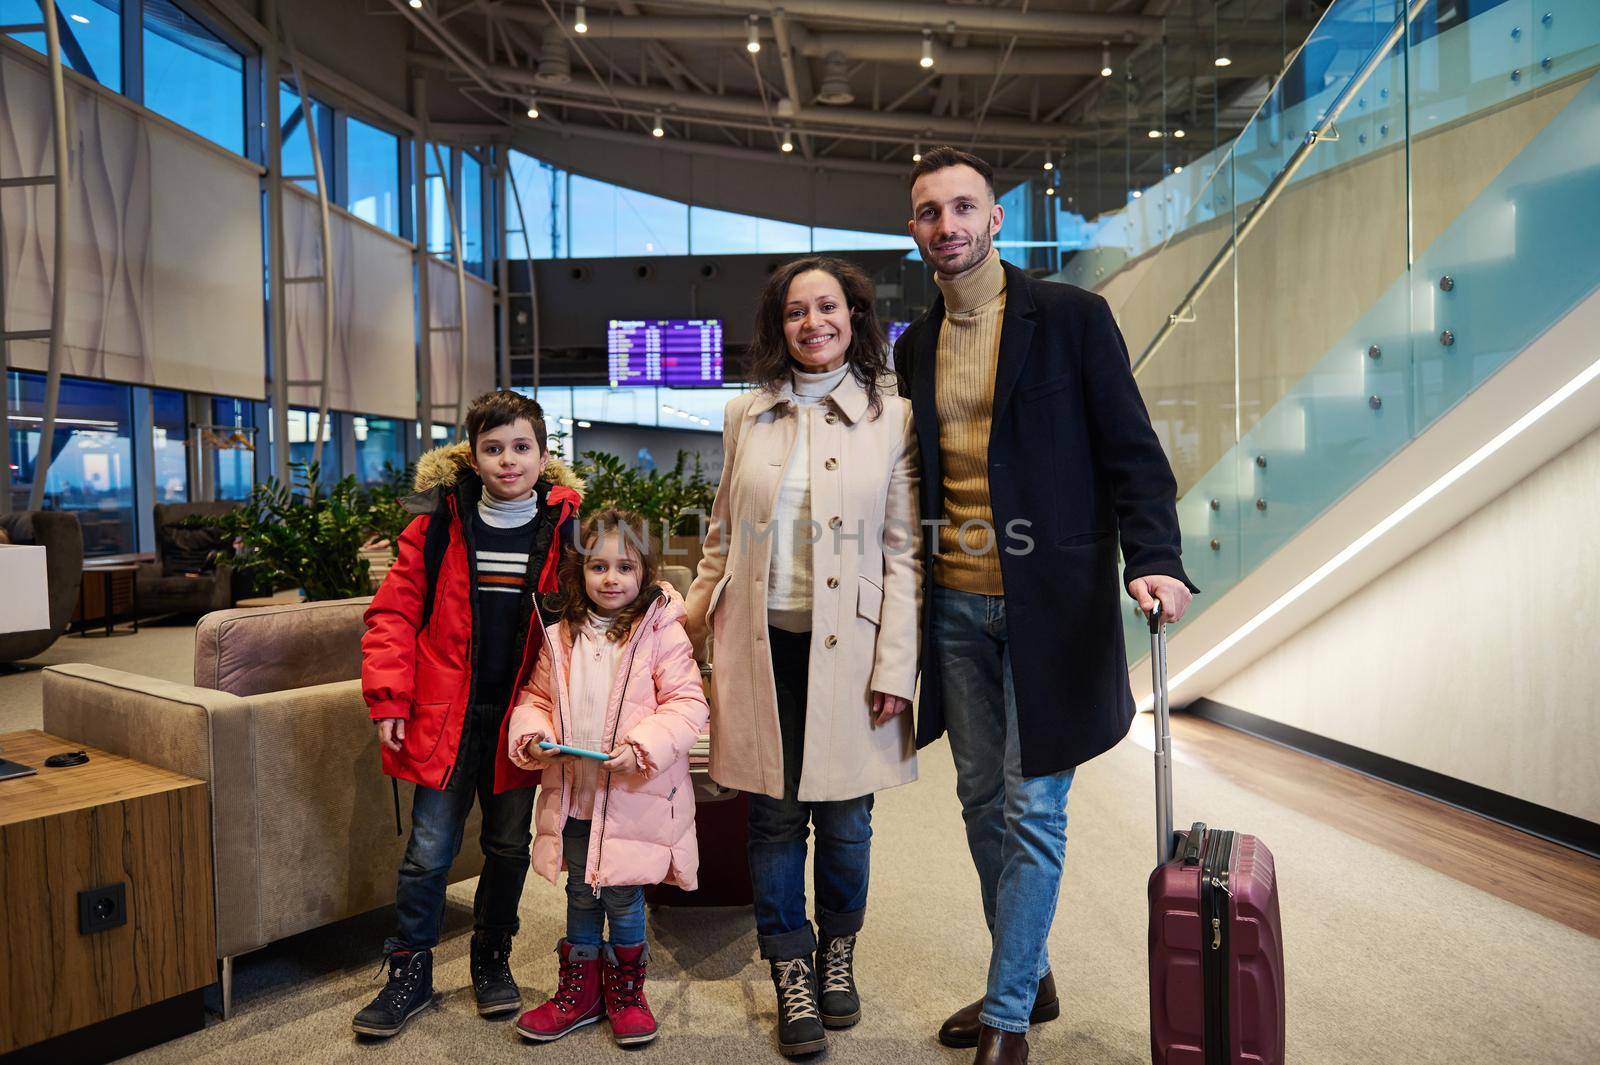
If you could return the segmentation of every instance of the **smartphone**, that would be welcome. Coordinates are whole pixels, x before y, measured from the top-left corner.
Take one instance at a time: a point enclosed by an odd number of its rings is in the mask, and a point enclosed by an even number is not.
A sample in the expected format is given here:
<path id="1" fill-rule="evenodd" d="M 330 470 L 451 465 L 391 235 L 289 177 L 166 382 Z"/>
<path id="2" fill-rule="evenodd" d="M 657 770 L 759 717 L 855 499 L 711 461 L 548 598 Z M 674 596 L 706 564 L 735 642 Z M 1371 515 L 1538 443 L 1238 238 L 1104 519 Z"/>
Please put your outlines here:
<path id="1" fill-rule="evenodd" d="M 610 756 L 600 752 L 544 741 L 539 744 L 540 748 L 547 751 L 552 750 L 564 754 L 588 758 L 603 762 L 609 760 Z"/>

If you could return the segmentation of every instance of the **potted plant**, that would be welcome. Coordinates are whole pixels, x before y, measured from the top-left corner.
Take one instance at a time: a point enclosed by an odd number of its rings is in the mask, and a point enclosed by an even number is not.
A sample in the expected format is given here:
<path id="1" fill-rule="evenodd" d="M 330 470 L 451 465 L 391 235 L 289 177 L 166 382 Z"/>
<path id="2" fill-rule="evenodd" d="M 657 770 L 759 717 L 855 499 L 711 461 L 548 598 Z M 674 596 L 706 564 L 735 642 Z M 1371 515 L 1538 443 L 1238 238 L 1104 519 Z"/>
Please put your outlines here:
<path id="1" fill-rule="evenodd" d="M 345 477 L 329 487 L 321 482 L 319 464 L 291 464 L 293 484 L 286 486 L 273 479 L 256 486 L 241 508 L 207 522 L 221 532 L 226 542 L 216 555 L 263 588 L 299 588 L 307 600 L 341 599 L 371 594 L 370 561 L 363 553 L 377 538 L 392 541 L 406 524 L 398 493 L 390 488 L 362 489 L 353 477 Z"/>
<path id="2" fill-rule="evenodd" d="M 606 452 L 584 452 L 577 471 L 586 483 L 581 517 L 608 506 L 635 511 L 645 518 L 663 545 L 662 563 L 686 566 L 692 571 L 697 567 L 701 552 L 704 520 L 708 520 L 717 485 L 706 477 L 699 455 L 680 450 L 671 469 L 646 471 L 626 464 L 620 457 Z"/>

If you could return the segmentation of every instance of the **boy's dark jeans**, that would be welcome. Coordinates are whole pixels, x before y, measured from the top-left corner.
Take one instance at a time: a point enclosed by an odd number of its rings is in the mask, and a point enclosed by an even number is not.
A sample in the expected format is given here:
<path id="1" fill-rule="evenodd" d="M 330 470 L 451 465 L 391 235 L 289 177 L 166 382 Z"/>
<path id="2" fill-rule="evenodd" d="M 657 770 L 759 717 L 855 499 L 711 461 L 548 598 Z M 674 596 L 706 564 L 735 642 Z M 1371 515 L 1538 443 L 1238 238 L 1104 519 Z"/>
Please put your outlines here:
<path id="1" fill-rule="evenodd" d="M 531 817 L 536 788 L 529 786 L 494 795 L 494 762 L 505 706 L 479 705 L 470 708 L 454 773 L 443 790 L 417 786 L 413 802 L 411 835 L 399 872 L 396 901 L 397 931 L 385 944 L 384 951 L 430 949 L 437 945 L 443 916 L 448 872 L 461 847 L 464 826 L 476 796 L 482 813 L 480 843 L 485 859 L 474 902 L 474 927 L 476 931 L 517 933 L 518 907 L 530 861 Z"/>

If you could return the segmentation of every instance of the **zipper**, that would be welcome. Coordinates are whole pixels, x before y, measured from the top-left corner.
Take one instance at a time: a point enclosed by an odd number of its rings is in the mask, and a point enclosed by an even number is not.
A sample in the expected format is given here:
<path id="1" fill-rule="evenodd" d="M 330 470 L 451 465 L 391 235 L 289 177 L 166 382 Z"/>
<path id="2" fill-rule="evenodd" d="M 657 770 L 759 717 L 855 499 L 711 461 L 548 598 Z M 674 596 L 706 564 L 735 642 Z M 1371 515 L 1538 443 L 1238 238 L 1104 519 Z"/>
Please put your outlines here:
<path id="1" fill-rule="evenodd" d="M 618 710 L 607 752 L 615 748 L 617 737 L 620 727 L 622 709 L 625 705 L 626 692 L 631 681 L 632 666 L 637 654 L 640 637 L 640 629 L 647 621 L 652 611 L 639 621 L 633 635 L 629 658 L 618 702 Z M 609 806 L 609 797 L 613 774 L 608 769 L 602 801 L 599 831 L 594 843 L 594 864 L 596 881 L 598 880 Z M 600 885 L 596 882 L 595 886 L 597 892 Z"/>
<path id="2" fill-rule="evenodd" d="M 1200 892 L 1200 905 L 1204 935 L 1202 943 L 1202 970 L 1205 1026 L 1203 1047 L 1205 1065 L 1228 1065 L 1231 1054 L 1228 987 L 1230 914 L 1229 870 L 1235 841 L 1235 832 L 1207 832 L 1202 851 Z"/>

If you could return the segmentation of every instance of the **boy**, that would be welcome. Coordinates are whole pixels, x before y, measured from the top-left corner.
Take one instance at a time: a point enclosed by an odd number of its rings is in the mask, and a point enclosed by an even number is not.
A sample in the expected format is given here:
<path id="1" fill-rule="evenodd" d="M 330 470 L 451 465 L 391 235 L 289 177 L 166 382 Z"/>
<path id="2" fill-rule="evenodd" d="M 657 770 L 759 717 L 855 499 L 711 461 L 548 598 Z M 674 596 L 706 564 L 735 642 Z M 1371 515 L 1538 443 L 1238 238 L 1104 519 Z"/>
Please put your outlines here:
<path id="1" fill-rule="evenodd" d="M 506 755 L 506 723 L 513 697 L 537 661 L 544 629 L 535 596 L 555 590 L 558 561 L 579 508 L 581 483 L 546 451 L 546 426 L 538 403 L 512 391 L 495 391 L 475 399 L 465 416 L 468 440 L 427 452 L 418 463 L 415 494 L 405 504 L 416 517 L 401 536 L 397 558 L 364 617 L 362 690 L 378 733 L 385 774 L 415 783 L 411 834 L 397 880 L 397 933 L 384 943 L 390 974 L 385 988 L 352 1021 L 356 1033 L 389 1038 L 433 1002 L 432 957 L 443 915 L 447 874 L 461 846 L 464 825 L 476 795 L 482 814 L 483 869 L 475 897 L 470 971 L 479 1012 L 484 1016 L 515 1016 L 522 1002 L 507 961 L 530 856 L 530 824 L 537 774 L 518 769 Z"/>

